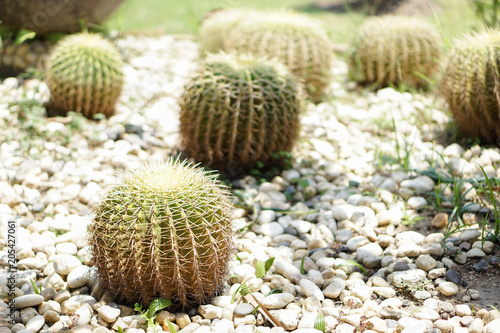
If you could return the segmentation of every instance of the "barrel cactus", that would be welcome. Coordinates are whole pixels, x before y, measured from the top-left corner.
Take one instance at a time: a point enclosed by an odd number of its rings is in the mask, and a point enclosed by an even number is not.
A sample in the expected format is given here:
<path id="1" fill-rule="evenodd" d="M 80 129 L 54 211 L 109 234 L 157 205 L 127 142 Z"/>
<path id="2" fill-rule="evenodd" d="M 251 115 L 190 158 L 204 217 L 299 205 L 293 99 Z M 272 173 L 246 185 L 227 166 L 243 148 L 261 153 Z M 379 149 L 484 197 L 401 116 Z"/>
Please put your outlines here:
<path id="1" fill-rule="evenodd" d="M 456 122 L 465 135 L 472 137 L 478 137 L 485 143 L 493 143 L 500 138 L 500 42 L 500 32 L 495 30 L 487 30 L 482 32 L 467 35 L 456 43 L 448 58 L 440 86 L 440 92 L 447 102 Z"/>
<path id="2" fill-rule="evenodd" d="M 403 84 L 415 87 L 425 87 L 428 83 L 428 78 L 432 77 L 438 69 L 438 61 L 441 56 L 441 38 L 435 27 L 431 24 L 416 17 L 396 16 L 389 15 L 367 19 L 360 27 L 354 39 L 352 53 L 349 60 L 350 72 L 353 79 L 363 84 L 374 84 L 378 87 Z"/>
<path id="3" fill-rule="evenodd" d="M 187 85 L 181 98 L 180 129 L 186 153 L 199 161 L 214 167 L 231 177 L 229 168 L 236 168 L 247 171 L 259 162 L 268 165 L 277 162 L 275 156 L 281 152 L 290 152 L 298 135 L 300 114 L 303 95 L 295 77 L 279 62 L 243 55 L 219 53 L 208 55 L 198 74 Z"/>
<path id="4" fill-rule="evenodd" d="M 242 22 L 234 27 L 226 39 L 224 45 L 224 51 L 235 51 L 241 53 L 250 53 L 256 56 L 275 57 L 286 65 L 298 78 L 302 80 L 307 91 L 312 100 L 319 101 L 324 94 L 325 88 L 329 85 L 333 58 L 333 46 L 325 30 L 319 21 L 294 12 L 283 11 L 285 12 L 269 13 L 255 16 Z"/>
<path id="5" fill-rule="evenodd" d="M 179 159 L 171 159 L 164 163 L 150 164 L 133 172 L 124 178 L 123 182 L 112 187 L 106 197 L 95 209 L 95 216 L 89 228 L 89 244 L 93 252 L 92 263 L 97 269 L 98 276 L 103 286 L 116 294 L 118 299 L 147 305 L 153 298 L 161 297 L 169 299 L 177 306 L 192 306 L 205 301 L 219 291 L 227 278 L 228 263 L 233 251 L 231 217 L 232 209 L 227 190 L 216 179 L 216 175 Z"/>
<path id="6" fill-rule="evenodd" d="M 81 112 L 86 118 L 91 118 L 97 113 L 101 113 L 108 117 L 113 114 L 116 102 L 121 93 L 123 82 L 123 74 L 122 70 L 123 64 L 120 54 L 112 44 L 97 34 L 81 33 L 65 37 L 55 48 L 49 60 L 47 72 L 47 83 L 51 94 L 48 109 L 48 116 L 64 115 L 69 111 Z"/>

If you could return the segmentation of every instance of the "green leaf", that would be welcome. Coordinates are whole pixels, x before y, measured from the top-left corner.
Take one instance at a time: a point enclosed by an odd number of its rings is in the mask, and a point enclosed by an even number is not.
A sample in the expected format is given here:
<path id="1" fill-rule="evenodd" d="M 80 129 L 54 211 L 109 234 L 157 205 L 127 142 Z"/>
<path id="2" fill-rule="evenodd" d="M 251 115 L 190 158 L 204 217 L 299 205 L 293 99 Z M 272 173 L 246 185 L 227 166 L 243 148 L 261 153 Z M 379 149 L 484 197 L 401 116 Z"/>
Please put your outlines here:
<path id="1" fill-rule="evenodd" d="M 282 293 L 283 291 L 281 289 L 275 288 L 277 289 L 272 289 L 268 294 L 267 296 L 274 294 Z"/>
<path id="2" fill-rule="evenodd" d="M 261 305 L 262 304 L 258 304 L 258 306 L 254 308 L 254 310 L 250 313 L 253 315 L 257 312 Z"/>
<path id="3" fill-rule="evenodd" d="M 266 271 L 265 268 L 265 264 L 264 262 L 259 260 L 256 264 L 256 272 L 255 274 L 257 278 L 261 278 L 265 275 Z"/>
<path id="4" fill-rule="evenodd" d="M 22 29 L 17 32 L 16 37 L 14 43 L 17 45 L 19 45 L 28 40 L 35 38 L 36 34 L 36 32 L 30 30 L 24 29 Z"/>
<path id="5" fill-rule="evenodd" d="M 124 333 L 123 329 L 119 326 L 118 327 L 118 332 L 120 333 Z"/>
<path id="6" fill-rule="evenodd" d="M 354 261 L 350 260 L 345 260 L 345 262 L 338 265 L 334 268 L 338 268 L 350 265 L 354 265 L 360 268 L 363 273 L 367 276 L 368 276 L 368 274 L 365 268 L 360 264 Z"/>
<path id="7" fill-rule="evenodd" d="M 251 294 L 251 290 L 250 289 L 246 284 L 242 284 L 240 287 L 239 293 L 243 296 L 248 295 L 246 294 Z"/>
<path id="8" fill-rule="evenodd" d="M 177 331 L 174 326 L 173 323 L 172 323 L 167 319 L 165 319 L 165 323 L 166 322 L 169 329 L 171 333 L 177 333 Z"/>
<path id="9" fill-rule="evenodd" d="M 325 320 L 323 314 L 319 313 L 316 318 L 314 324 L 314 328 L 323 332 L 324 333 L 326 328 Z"/>
<path id="10" fill-rule="evenodd" d="M 266 272 L 270 269 L 274 262 L 275 258 L 276 257 L 272 257 L 265 261 L 265 270 Z"/>
<path id="11" fill-rule="evenodd" d="M 142 310 L 142 305 L 138 304 L 140 303 L 135 303 L 134 306 L 134 311 L 141 312 Z"/>
<path id="12" fill-rule="evenodd" d="M 229 303 L 233 304 L 234 302 L 235 297 L 238 293 L 241 288 L 242 285 L 240 285 L 236 290 L 231 299 L 231 302 Z"/>
<path id="13" fill-rule="evenodd" d="M 163 298 L 157 298 L 152 301 L 146 313 L 146 317 L 151 318 L 154 316 L 156 312 L 165 308 L 171 305 L 171 301 L 169 299 Z"/>
<path id="14" fill-rule="evenodd" d="M 36 285 L 34 281 L 31 279 L 30 278 L 30 282 L 33 288 L 35 293 L 39 295 L 40 295 L 41 291 Z"/>
<path id="15" fill-rule="evenodd" d="M 303 274 L 304 274 L 304 264 L 306 256 L 303 256 L 302 261 L 301 259 L 300 273 Z"/>

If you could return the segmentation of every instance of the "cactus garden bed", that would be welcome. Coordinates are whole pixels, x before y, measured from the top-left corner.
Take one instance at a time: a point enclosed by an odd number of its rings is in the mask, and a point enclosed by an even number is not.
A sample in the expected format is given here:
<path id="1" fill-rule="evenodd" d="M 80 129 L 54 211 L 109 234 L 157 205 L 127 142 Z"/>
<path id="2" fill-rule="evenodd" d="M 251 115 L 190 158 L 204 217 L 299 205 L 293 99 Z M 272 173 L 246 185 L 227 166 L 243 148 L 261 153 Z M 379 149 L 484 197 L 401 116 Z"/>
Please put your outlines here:
<path id="1" fill-rule="evenodd" d="M 175 180 L 147 168 L 132 182 L 128 171 L 188 153 L 180 134 L 183 123 L 217 116 L 213 123 L 235 124 L 239 115 L 186 113 L 185 88 L 199 70 L 199 45 L 192 40 L 165 35 L 155 38 L 124 36 L 113 41 L 124 60 L 122 92 L 112 116 L 88 119 L 77 113 L 48 118 L 45 114 L 50 98 L 49 86 L 39 77 L 9 77 L 0 82 L 0 273 L 2 324 L 0 332 L 186 332 L 415 332 L 497 332 L 500 324 L 500 265 L 498 201 L 500 170 L 500 149 L 493 145 L 483 145 L 460 134 L 445 102 L 434 89 L 402 91 L 390 87 L 374 91 L 358 87 L 348 76 L 348 62 L 338 55 L 332 63 L 330 80 L 321 103 L 303 102 L 298 140 L 291 151 L 281 155 L 283 170 L 254 162 L 246 173 L 242 165 L 217 160 L 232 201 L 232 229 L 212 244 L 208 240 L 221 234 L 195 238 L 187 226 L 178 240 L 156 247 L 156 227 L 165 234 L 164 224 L 128 224 L 129 220 L 144 221 L 159 200 L 167 198 L 176 211 L 161 211 L 155 217 L 171 214 L 184 221 L 207 218 L 196 200 L 218 198 L 225 207 L 204 205 L 224 229 L 227 221 L 225 196 L 191 174 L 179 172 Z M 282 69 L 271 64 L 260 67 L 245 63 L 216 63 L 191 85 L 193 100 L 209 105 L 226 90 L 213 84 L 213 98 L 206 98 L 195 90 L 212 85 L 220 71 L 247 89 L 238 92 L 253 96 L 252 103 L 269 97 L 253 90 L 255 81 L 270 85 L 269 104 L 277 100 L 295 110 L 294 100 L 284 95 L 295 91 L 287 75 L 267 78 Z M 192 276 L 171 265 L 171 270 L 161 270 L 171 252 L 190 255 L 198 250 L 206 261 L 187 267 Z M 246 151 L 231 150 L 222 144 L 219 131 L 204 141 L 221 149 L 215 153 L 244 158 Z M 197 273 L 225 261 L 229 260 L 227 276 L 224 269 L 196 281 Z M 247 137 L 260 130 L 252 125 L 265 123 L 266 113 L 257 113 L 255 122 L 247 122 Z M 214 298 L 192 296 L 208 285 L 219 291 Z M 196 123 L 190 143 L 194 152 L 204 126 Z M 245 98 L 229 91 L 226 105 L 244 105 Z M 15 236 L 16 266 L 11 263 L 10 229 Z M 168 283 L 172 281 L 192 294 L 187 298 Z M 103 276 L 114 277 L 114 283 L 100 281 L 96 265 Z M 159 295 L 172 295 L 173 306 Z M 147 251 L 154 262 L 141 261 Z M 104 206 L 98 206 L 111 188 L 110 194 Z M 92 246 L 103 251 L 92 258 Z M 234 231 L 234 245 L 227 241 Z M 153 195 L 143 188 L 158 189 Z M 287 125 L 276 135 L 285 135 Z M 123 224 L 111 224 L 121 217 Z M 171 193 L 165 187 L 181 191 Z"/>

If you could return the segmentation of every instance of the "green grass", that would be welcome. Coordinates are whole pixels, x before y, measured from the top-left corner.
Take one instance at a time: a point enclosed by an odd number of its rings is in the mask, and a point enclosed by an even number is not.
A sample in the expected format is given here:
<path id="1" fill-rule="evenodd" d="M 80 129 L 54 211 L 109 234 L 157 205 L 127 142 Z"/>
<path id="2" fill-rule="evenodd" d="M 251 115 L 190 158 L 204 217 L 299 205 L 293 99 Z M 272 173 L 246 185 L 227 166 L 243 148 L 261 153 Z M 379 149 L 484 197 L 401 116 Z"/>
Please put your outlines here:
<path id="1" fill-rule="evenodd" d="M 239 7 L 266 10 L 274 10 L 283 8 L 294 9 L 305 12 L 326 22 L 329 29 L 332 40 L 337 43 L 349 43 L 354 33 L 366 16 L 359 13 L 351 13 L 339 14 L 316 10 L 309 5 L 313 0 L 214 0 L 210 1 L 186 0 L 180 2 L 160 0 L 128 0 L 124 4 L 107 23 L 108 28 L 130 33 L 153 35 L 164 34 L 196 34 L 204 13 L 217 8 L 235 8 Z M 447 42 L 465 32 L 482 27 L 482 23 L 474 14 L 470 0 L 433 0 L 443 9 L 426 17 L 431 21 L 436 24 Z"/>

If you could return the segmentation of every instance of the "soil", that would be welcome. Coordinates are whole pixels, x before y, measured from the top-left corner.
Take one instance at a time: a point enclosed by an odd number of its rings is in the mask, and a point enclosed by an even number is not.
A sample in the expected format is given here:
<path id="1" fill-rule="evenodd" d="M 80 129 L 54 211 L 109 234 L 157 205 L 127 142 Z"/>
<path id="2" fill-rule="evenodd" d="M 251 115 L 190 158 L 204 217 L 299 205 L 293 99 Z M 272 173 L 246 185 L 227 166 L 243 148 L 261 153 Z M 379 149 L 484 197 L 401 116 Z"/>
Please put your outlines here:
<path id="1" fill-rule="evenodd" d="M 387 14 L 414 15 L 430 15 L 440 11 L 441 7 L 431 0 L 362 0 L 348 0 L 347 2 L 348 6 L 345 6 L 346 0 L 328 0 L 311 3 L 311 7 L 316 9 L 325 10 L 336 12 L 346 12 L 346 8 L 352 9 L 354 11 L 366 11 L 369 13 L 379 15 Z"/>

